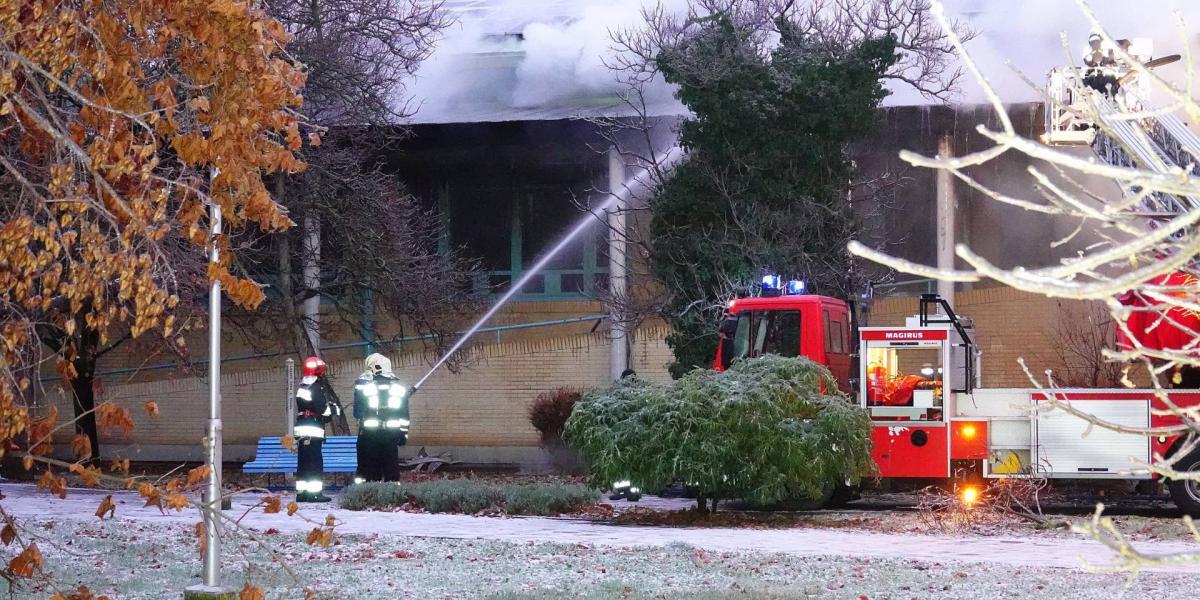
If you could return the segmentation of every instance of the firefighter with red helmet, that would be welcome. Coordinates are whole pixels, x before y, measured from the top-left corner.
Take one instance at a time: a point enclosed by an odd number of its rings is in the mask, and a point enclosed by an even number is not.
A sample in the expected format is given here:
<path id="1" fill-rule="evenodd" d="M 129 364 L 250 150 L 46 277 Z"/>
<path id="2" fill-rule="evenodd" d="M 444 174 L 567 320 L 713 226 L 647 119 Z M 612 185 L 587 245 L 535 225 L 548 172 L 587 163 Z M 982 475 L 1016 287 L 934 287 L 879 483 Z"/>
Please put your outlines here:
<path id="1" fill-rule="evenodd" d="M 390 360 L 381 354 L 375 353 L 366 358 L 366 370 L 355 382 L 353 415 L 359 421 L 359 432 L 357 442 L 357 458 L 358 464 L 355 482 L 372 481 L 394 481 L 398 479 L 399 469 L 398 446 L 405 444 L 409 427 L 408 391 L 392 371 Z"/>
<path id="2" fill-rule="evenodd" d="M 301 383 L 295 395 L 296 415 L 294 430 L 298 453 L 295 485 L 297 502 L 326 502 L 331 499 L 323 495 L 323 459 L 321 450 L 325 435 L 325 426 L 338 411 L 336 403 L 330 403 L 326 397 L 324 376 L 327 365 L 319 357 L 308 357 L 303 362 Z"/>

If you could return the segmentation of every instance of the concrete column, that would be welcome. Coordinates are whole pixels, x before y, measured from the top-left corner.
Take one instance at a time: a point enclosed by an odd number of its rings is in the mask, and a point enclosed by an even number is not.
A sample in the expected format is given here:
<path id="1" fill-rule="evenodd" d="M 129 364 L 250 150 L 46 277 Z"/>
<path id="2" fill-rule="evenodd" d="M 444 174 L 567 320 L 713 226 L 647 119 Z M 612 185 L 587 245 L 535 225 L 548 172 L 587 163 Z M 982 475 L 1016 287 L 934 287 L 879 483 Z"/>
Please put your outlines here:
<path id="1" fill-rule="evenodd" d="M 320 295 L 316 291 L 320 289 L 320 250 L 321 228 L 318 216 L 311 211 L 304 219 L 303 262 L 303 277 L 306 290 L 306 298 L 303 305 L 304 313 L 304 328 L 306 337 L 314 352 L 319 352 L 321 342 L 319 316 Z"/>
<path id="2" fill-rule="evenodd" d="M 623 309 L 623 304 L 627 290 L 626 279 L 627 274 L 626 253 L 627 238 L 625 212 L 627 208 L 627 195 L 624 159 L 615 147 L 609 149 L 608 158 L 609 168 L 608 177 L 609 189 L 615 199 L 608 213 L 609 239 L 609 282 L 610 296 L 614 301 L 610 308 L 611 335 L 612 339 L 610 355 L 610 375 L 616 381 L 629 366 L 627 339 Z"/>
<path id="3" fill-rule="evenodd" d="M 937 267 L 941 270 L 953 270 L 955 265 L 955 222 L 956 198 L 954 190 L 954 176 L 947 170 L 939 169 L 936 176 L 936 203 Z M 955 290 L 953 281 L 937 281 L 937 293 L 953 308 Z M 940 139 L 938 154 L 941 158 L 953 157 L 953 138 L 949 133 Z"/>

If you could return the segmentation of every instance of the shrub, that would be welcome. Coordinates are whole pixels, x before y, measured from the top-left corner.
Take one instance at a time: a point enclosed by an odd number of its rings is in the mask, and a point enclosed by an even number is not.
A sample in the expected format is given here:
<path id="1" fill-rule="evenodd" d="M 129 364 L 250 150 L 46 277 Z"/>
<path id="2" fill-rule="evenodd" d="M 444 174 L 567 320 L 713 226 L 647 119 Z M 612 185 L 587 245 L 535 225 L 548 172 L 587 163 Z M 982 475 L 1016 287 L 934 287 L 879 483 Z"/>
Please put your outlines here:
<path id="1" fill-rule="evenodd" d="M 404 486 L 393 483 L 373 482 L 367 482 L 348 487 L 339 498 L 340 507 L 352 510 L 365 510 L 386 508 L 399 506 L 408 501 L 407 494 Z"/>
<path id="2" fill-rule="evenodd" d="M 542 485 L 516 484 L 504 487 L 505 513 L 516 515 L 554 515 L 573 512 L 596 503 L 601 495 L 595 490 L 582 484 L 570 484 L 558 486 Z"/>
<path id="3" fill-rule="evenodd" d="M 390 509 L 409 504 L 431 512 L 473 514 L 487 510 L 505 511 L 509 514 L 548 516 L 577 511 L 599 501 L 599 492 L 579 484 L 550 484 L 546 483 L 497 485 L 469 479 L 440 479 L 425 481 L 388 483 L 374 482 L 353 485 L 345 490 L 339 501 L 341 507 L 350 510 Z"/>
<path id="4" fill-rule="evenodd" d="M 446 479 L 421 482 L 413 485 L 410 494 L 418 505 L 430 512 L 441 513 L 460 513 L 473 514 L 495 506 L 501 501 L 502 497 L 494 487 L 466 479 Z"/>
<path id="5" fill-rule="evenodd" d="M 619 381 L 609 388 L 589 392 L 576 406 L 565 428 L 565 440 L 582 453 L 594 484 L 604 486 L 625 478 L 642 489 L 660 489 L 681 480 L 697 487 L 699 507 L 704 508 L 704 499 L 737 498 L 764 504 L 804 497 L 817 498 L 832 484 L 846 480 L 855 483 L 875 469 L 870 452 L 870 422 L 865 412 L 836 391 L 836 382 L 825 368 L 807 359 L 771 356 L 737 362 L 724 373 L 698 368 L 668 386 L 635 380 Z"/>
<path id="6" fill-rule="evenodd" d="M 531 423 L 540 433 L 543 444 L 554 444 L 561 441 L 563 428 L 572 411 L 575 404 L 581 398 L 582 392 L 578 389 L 567 387 L 562 387 L 539 394 L 529 408 L 529 418 Z"/>

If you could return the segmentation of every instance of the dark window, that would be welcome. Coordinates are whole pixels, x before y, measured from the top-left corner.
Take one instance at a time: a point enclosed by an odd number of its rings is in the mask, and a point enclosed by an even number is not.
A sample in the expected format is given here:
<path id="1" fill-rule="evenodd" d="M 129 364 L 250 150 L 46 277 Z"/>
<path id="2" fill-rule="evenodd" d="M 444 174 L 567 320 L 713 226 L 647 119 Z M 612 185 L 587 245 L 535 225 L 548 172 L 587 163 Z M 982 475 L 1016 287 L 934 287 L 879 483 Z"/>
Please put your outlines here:
<path id="1" fill-rule="evenodd" d="M 844 333 L 844 328 L 840 315 L 830 317 L 830 327 L 828 333 L 832 341 L 831 348 L 831 352 L 837 354 L 842 354 L 846 353 Z M 827 315 L 831 314 L 826 312 Z"/>
<path id="2" fill-rule="evenodd" d="M 774 354 L 785 357 L 795 357 L 800 355 L 800 311 L 767 311 L 763 313 L 766 324 L 766 334 L 757 354 Z"/>
<path id="3" fill-rule="evenodd" d="M 569 192 L 544 190 L 531 190 L 521 201 L 522 268 L 528 269 L 555 245 L 584 218 L 597 219 L 584 212 L 580 211 Z M 547 269 L 580 269 L 583 265 L 585 236 L 581 235 L 552 258 L 547 265 Z M 605 228 L 598 226 L 601 231 Z"/>
<path id="4" fill-rule="evenodd" d="M 467 253 L 482 260 L 484 270 L 507 271 L 512 268 L 511 253 L 511 221 L 512 211 L 511 192 L 505 188 L 492 188 L 480 186 L 455 188 L 451 190 L 450 215 L 450 246 L 465 246 Z"/>
<path id="5" fill-rule="evenodd" d="M 737 327 L 734 335 L 733 352 L 729 359 L 743 358 L 747 356 L 750 348 L 750 338 L 752 315 L 750 312 L 744 312 L 738 315 L 737 322 Z"/>
<path id="6" fill-rule="evenodd" d="M 800 355 L 800 311 L 747 311 L 739 314 L 737 318 L 737 326 L 733 339 L 733 350 L 731 358 L 756 357 L 768 354 L 773 354 L 785 357 L 795 357 Z"/>
<path id="7" fill-rule="evenodd" d="M 824 342 L 825 352 L 829 353 L 833 352 L 833 336 L 832 321 L 830 311 L 826 309 L 823 311 L 824 325 Z"/>

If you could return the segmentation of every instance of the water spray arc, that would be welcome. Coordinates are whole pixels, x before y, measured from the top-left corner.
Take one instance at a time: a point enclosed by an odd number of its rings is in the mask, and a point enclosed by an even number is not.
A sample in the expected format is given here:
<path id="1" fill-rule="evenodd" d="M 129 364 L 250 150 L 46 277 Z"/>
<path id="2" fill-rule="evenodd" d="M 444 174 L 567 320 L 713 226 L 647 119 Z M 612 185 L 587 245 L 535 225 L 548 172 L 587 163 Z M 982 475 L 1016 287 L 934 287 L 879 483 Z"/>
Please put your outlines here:
<path id="1" fill-rule="evenodd" d="M 608 198 L 598 206 L 592 209 L 565 235 L 547 252 L 488 309 L 450 348 L 412 387 L 413 394 L 504 306 L 549 264 L 551 260 L 581 234 L 594 224 L 594 219 L 603 218 L 603 214 L 628 197 L 630 190 L 640 186 L 648 186 L 651 182 L 646 180 L 650 175 L 649 169 L 642 169 L 635 175 L 627 179 L 620 189 L 611 190 Z M 664 152 L 658 166 L 662 170 L 668 169 L 682 157 L 682 152 L 676 145 Z"/>

